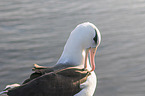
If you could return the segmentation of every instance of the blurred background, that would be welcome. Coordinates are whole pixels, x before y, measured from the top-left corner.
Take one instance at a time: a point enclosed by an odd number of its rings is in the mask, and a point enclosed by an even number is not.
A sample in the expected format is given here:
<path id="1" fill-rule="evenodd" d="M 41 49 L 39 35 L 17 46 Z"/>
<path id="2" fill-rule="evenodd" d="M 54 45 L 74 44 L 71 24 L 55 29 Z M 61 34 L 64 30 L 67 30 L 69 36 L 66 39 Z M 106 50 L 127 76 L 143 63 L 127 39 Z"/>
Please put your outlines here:
<path id="1" fill-rule="evenodd" d="M 15 83 L 22 83 L 24 79 L 28 78 L 31 73 L 31 69 L 34 63 L 39 64 L 43 66 L 51 66 L 55 64 L 59 58 L 63 50 L 64 45 L 71 31 L 79 24 L 88 21 L 93 23 L 97 26 L 100 31 L 102 35 L 102 40 L 101 44 L 98 49 L 96 57 L 96 72 L 98 79 L 98 84 L 94 96 L 145 96 L 145 0 L 76 0 L 78 1 L 70 0 L 0 0 L 0 91 L 8 84 Z"/>

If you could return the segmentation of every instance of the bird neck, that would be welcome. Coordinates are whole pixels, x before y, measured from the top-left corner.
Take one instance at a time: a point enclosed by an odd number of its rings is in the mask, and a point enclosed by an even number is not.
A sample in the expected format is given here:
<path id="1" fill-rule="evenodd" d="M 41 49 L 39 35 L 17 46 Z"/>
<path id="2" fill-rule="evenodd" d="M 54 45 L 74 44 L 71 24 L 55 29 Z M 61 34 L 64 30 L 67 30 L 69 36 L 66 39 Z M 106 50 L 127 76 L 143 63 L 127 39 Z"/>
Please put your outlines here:
<path id="1" fill-rule="evenodd" d="M 69 64 L 73 67 L 74 66 L 83 66 L 84 65 L 85 57 L 85 50 L 81 45 L 79 42 L 76 42 L 72 40 L 68 39 L 68 40 L 65 46 L 62 54 L 60 58 L 57 63 L 58 64 Z"/>

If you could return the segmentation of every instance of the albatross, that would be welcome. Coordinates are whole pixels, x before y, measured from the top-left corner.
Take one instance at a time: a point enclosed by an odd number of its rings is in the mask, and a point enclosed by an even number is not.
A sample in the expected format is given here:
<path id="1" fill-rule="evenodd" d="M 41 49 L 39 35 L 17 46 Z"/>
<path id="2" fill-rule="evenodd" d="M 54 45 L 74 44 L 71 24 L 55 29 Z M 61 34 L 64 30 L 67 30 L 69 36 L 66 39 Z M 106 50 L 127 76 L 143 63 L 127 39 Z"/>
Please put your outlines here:
<path id="1" fill-rule="evenodd" d="M 99 31 L 95 25 L 91 23 L 87 22 L 84 23 L 80 24 L 71 32 L 71 33 L 64 47 L 64 49 L 58 61 L 54 66 L 50 67 L 40 66 L 36 64 L 34 64 L 33 72 L 28 79 L 25 80 L 21 85 L 17 84 L 7 85 L 6 87 L 0 94 L 7 94 L 7 96 L 93 96 L 96 87 L 97 81 L 97 79 L 94 71 L 95 69 L 95 62 L 94 58 L 95 58 L 96 51 L 101 41 L 101 36 Z"/>

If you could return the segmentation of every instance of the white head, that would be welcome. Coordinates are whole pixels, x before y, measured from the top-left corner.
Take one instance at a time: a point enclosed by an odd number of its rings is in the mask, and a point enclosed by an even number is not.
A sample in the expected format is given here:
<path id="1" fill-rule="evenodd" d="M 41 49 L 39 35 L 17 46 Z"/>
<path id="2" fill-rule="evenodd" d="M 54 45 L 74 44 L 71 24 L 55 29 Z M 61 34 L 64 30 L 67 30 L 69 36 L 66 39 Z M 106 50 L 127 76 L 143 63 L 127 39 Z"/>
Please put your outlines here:
<path id="1" fill-rule="evenodd" d="M 92 70 L 94 70 L 95 67 L 94 62 L 94 58 L 96 51 L 96 50 L 99 45 L 101 41 L 101 36 L 99 31 L 94 24 L 87 22 L 85 23 L 79 24 L 71 33 L 68 39 L 64 48 L 64 50 L 61 57 L 60 58 L 58 62 L 58 63 L 62 63 L 71 62 L 74 66 L 76 65 L 80 65 L 84 64 L 86 69 L 87 66 L 87 59 L 89 51 L 90 51 L 90 61 L 92 66 Z"/>

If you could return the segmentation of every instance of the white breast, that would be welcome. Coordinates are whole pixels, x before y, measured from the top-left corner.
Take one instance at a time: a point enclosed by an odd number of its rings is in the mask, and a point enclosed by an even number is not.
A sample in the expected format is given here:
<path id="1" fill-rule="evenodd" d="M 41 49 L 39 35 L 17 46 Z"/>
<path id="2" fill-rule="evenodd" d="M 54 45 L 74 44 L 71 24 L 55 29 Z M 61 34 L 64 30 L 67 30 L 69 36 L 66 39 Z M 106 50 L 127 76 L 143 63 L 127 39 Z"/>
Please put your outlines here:
<path id="1" fill-rule="evenodd" d="M 80 85 L 80 87 L 83 89 L 78 93 L 73 96 L 93 96 L 96 86 L 97 82 L 97 80 L 94 70 L 92 73 L 91 71 L 91 75 L 88 77 L 87 81 Z"/>

